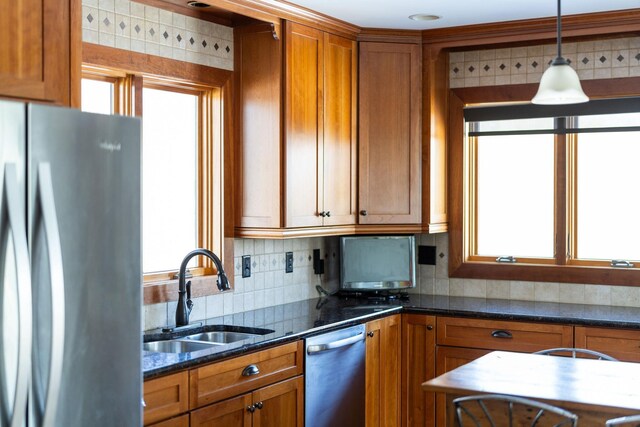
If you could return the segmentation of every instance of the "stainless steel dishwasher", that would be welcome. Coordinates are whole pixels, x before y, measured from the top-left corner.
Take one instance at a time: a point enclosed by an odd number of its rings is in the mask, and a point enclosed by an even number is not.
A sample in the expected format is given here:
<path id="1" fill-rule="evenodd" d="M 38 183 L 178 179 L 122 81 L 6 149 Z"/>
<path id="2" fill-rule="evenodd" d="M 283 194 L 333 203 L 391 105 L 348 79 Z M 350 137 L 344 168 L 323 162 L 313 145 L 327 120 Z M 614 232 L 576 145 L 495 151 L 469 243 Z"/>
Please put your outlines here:
<path id="1" fill-rule="evenodd" d="M 358 325 L 306 339 L 305 366 L 305 427 L 353 427 L 364 426 L 365 416 L 365 325 Z"/>

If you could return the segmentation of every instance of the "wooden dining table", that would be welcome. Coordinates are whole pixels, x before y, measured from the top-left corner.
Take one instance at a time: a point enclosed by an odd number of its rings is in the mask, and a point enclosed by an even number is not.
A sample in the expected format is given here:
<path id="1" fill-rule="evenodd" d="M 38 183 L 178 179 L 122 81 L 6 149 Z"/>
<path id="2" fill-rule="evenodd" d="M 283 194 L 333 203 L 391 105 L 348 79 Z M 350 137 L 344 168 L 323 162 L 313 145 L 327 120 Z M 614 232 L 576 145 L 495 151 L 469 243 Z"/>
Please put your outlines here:
<path id="1" fill-rule="evenodd" d="M 503 394 L 523 397 L 540 401 L 564 408 L 578 414 L 580 426 L 604 426 L 604 421 L 616 417 L 640 413 L 640 363 L 618 362 L 599 360 L 498 351 L 494 351 L 471 362 L 430 380 L 422 384 L 423 390 L 447 394 L 447 424 L 452 425 L 454 420 L 451 400 L 457 397 L 480 394 Z"/>

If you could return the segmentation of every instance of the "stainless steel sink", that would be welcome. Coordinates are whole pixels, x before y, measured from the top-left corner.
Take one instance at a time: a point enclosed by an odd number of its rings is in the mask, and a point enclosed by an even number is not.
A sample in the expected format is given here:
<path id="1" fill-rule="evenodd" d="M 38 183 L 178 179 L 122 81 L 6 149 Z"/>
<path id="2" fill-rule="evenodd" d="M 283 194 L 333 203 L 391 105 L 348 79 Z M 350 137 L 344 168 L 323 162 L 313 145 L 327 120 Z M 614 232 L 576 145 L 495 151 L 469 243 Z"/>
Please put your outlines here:
<path id="1" fill-rule="evenodd" d="M 228 331 L 212 331 L 210 332 L 205 332 L 191 335 L 184 337 L 184 339 L 202 342 L 213 343 L 221 345 L 262 336 L 259 334 Z"/>
<path id="2" fill-rule="evenodd" d="M 210 342 L 205 342 L 182 340 L 166 340 L 162 341 L 147 342 L 143 344 L 143 350 L 152 352 L 167 353 L 188 353 L 211 348 L 217 345 Z"/>

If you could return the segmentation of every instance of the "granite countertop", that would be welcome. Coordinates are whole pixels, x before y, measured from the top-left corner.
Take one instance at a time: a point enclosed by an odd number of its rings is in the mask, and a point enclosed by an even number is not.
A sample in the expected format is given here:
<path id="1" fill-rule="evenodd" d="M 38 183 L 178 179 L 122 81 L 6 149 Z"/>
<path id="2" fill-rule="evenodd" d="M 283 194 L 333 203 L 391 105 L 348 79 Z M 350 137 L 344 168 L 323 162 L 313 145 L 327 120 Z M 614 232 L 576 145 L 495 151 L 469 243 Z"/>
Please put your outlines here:
<path id="1" fill-rule="evenodd" d="M 233 356 L 237 356 L 272 345 L 281 344 L 343 327 L 365 322 L 399 312 L 508 320 L 514 320 L 634 329 L 640 329 L 640 308 L 555 303 L 411 294 L 407 300 L 383 302 L 333 296 L 327 298 L 307 300 L 220 317 L 208 319 L 204 322 L 205 326 L 218 325 L 228 325 L 269 329 L 274 332 L 251 339 L 195 352 L 178 354 L 143 352 L 143 376 L 147 379 Z M 160 330 L 145 332 L 145 341 L 172 338 L 170 334 L 162 334 Z M 189 333 L 197 333 L 197 329 Z"/>

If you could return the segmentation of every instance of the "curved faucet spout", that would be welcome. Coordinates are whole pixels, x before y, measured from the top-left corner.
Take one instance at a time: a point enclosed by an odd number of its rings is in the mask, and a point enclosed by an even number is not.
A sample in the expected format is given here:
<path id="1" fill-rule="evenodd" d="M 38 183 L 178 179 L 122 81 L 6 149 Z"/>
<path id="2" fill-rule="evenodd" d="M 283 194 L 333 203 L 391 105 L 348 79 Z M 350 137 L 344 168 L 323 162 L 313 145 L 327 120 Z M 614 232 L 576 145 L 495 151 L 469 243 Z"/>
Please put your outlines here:
<path id="1" fill-rule="evenodd" d="M 203 248 L 198 248 L 188 253 L 183 260 L 180 266 L 178 282 L 179 286 L 178 297 L 178 302 L 176 312 L 176 326 L 184 326 L 189 324 L 189 315 L 193 306 L 190 289 L 191 282 L 186 282 L 186 269 L 189 262 L 194 256 L 203 255 L 210 259 L 216 266 L 218 273 L 217 286 L 220 291 L 230 290 L 229 282 L 220 259 L 212 252 Z"/>

